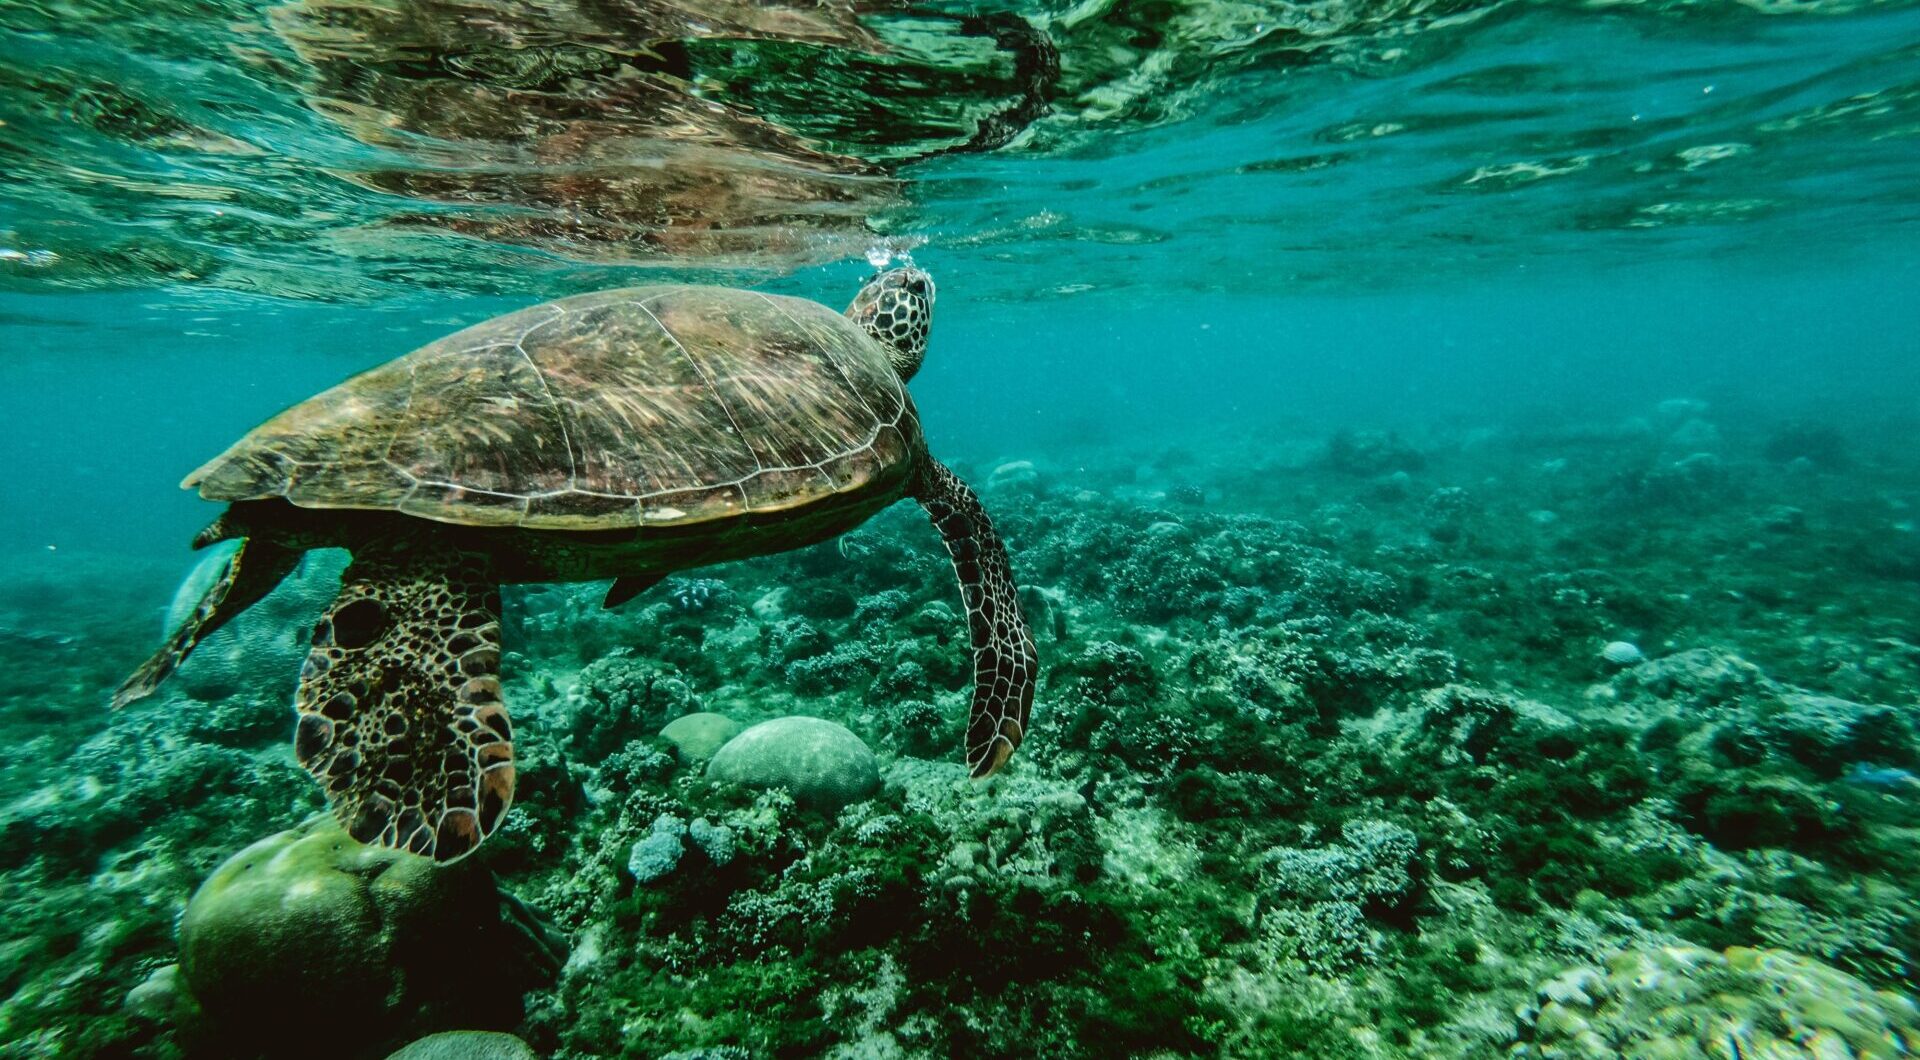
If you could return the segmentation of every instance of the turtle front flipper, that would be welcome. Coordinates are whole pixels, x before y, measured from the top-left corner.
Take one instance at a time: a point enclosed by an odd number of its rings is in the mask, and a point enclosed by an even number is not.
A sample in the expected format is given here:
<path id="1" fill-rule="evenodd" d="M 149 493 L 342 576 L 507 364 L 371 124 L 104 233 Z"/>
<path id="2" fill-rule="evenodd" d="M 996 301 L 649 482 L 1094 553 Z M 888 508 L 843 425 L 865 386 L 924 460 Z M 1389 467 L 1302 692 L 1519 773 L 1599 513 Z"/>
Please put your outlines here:
<path id="1" fill-rule="evenodd" d="M 510 728 L 500 683 L 500 595 L 492 562 L 484 555 L 459 551 L 429 534 L 357 548 L 340 592 L 316 627 L 297 693 L 296 753 L 302 764 L 325 788 L 336 816 L 355 839 L 452 862 L 470 853 L 499 825 L 511 803 L 515 781 Z"/>
<path id="2" fill-rule="evenodd" d="M 110 703 L 117 709 L 148 696 L 187 658 L 196 646 L 207 636 L 263 598 L 295 568 L 303 553 L 261 539 L 243 539 L 214 583 L 209 587 L 190 616 L 145 663 L 136 669 L 116 691 Z"/>
<path id="3" fill-rule="evenodd" d="M 951 556 L 963 595 L 975 668 L 973 693 L 965 741 L 966 760 L 974 777 L 986 777 L 998 769 L 1021 743 L 1028 721 L 1037 678 L 1037 658 L 1033 639 L 1018 600 L 1017 587 L 1004 549 L 975 493 L 945 466 L 928 458 L 914 493 L 939 531 Z"/>

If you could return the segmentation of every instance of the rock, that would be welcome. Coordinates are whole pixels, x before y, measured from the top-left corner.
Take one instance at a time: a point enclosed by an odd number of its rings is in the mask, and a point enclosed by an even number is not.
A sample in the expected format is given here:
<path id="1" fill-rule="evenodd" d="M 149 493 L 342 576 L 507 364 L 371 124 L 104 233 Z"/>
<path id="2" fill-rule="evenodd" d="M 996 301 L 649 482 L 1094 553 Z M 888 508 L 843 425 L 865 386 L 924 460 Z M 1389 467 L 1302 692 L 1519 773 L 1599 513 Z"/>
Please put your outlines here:
<path id="1" fill-rule="evenodd" d="M 1671 429 L 1690 420 L 1702 419 L 1709 414 L 1711 407 L 1708 402 L 1698 399 L 1681 397 L 1663 400 L 1655 406 L 1655 416 L 1664 428 Z"/>
<path id="2" fill-rule="evenodd" d="M 1849 463 L 1848 445 L 1844 436 L 1834 427 L 1816 422 L 1798 421 L 1781 425 L 1764 443 L 1763 452 L 1767 459 L 1786 466 L 1803 460 L 1811 469 L 1830 470 L 1844 469 Z"/>
<path id="3" fill-rule="evenodd" d="M 1721 435 L 1717 427 L 1703 419 L 1693 418 L 1682 423 L 1669 435 L 1668 444 L 1679 451 L 1694 452 L 1713 451 L 1718 449 L 1722 443 Z"/>
<path id="4" fill-rule="evenodd" d="M 1688 706 L 1700 707 L 1719 706 L 1757 690 L 1768 688 L 1771 684 L 1757 666 L 1734 654 L 1709 648 L 1695 648 L 1652 660 L 1625 671 L 1617 680 L 1659 698 L 1674 700 Z"/>
<path id="5" fill-rule="evenodd" d="M 192 1004 L 181 983 L 179 964 L 170 963 L 157 969 L 127 994 L 122 1007 L 130 1014 L 149 1019 L 166 1022 L 175 1022 Z"/>
<path id="6" fill-rule="evenodd" d="M 697 761 L 708 761 L 730 740 L 742 731 L 742 724 L 720 714 L 711 712 L 697 712 L 680 717 L 669 723 L 660 732 L 661 737 L 671 742 L 684 760 Z"/>
<path id="7" fill-rule="evenodd" d="M 419 856 L 357 843 L 327 816 L 240 850 L 212 873 L 190 899 L 180 924 L 180 975 L 205 1015 L 207 1033 L 235 1041 L 281 1041 L 293 1053 L 312 1043 L 287 1039 L 287 1029 L 311 1026 L 316 1013 L 324 1013 L 342 1056 L 381 1041 L 398 1032 L 451 1022 L 506 1027 L 518 1022 L 523 992 L 558 967 L 553 953 L 532 947 L 524 924 L 515 924 L 507 910 L 525 912 L 498 893 L 490 873 L 475 861 L 440 867 Z M 488 974 L 473 975 L 478 961 Z"/>
<path id="8" fill-rule="evenodd" d="M 1752 726 L 1767 744 L 1827 778 L 1841 775 L 1850 764 L 1864 762 L 1893 767 L 1920 767 L 1920 745 L 1902 711 L 1892 706 L 1863 704 L 1832 696 L 1795 690 L 1782 692 Z"/>
<path id="9" fill-rule="evenodd" d="M 1405 470 L 1399 470 L 1374 481 L 1370 491 L 1373 496 L 1385 501 L 1403 501 L 1411 496 L 1415 485 L 1413 477 Z"/>
<path id="10" fill-rule="evenodd" d="M 1050 637 L 1054 640 L 1064 640 L 1068 637 L 1065 594 L 1057 590 L 1031 585 L 1020 585 L 1017 590 L 1022 609 L 1026 615 L 1036 637 Z"/>
<path id="11" fill-rule="evenodd" d="M 538 1054 L 522 1040 L 510 1034 L 486 1031 L 450 1031 L 434 1034 L 417 1040 L 390 1055 L 386 1060 L 538 1060 Z"/>
<path id="12" fill-rule="evenodd" d="M 751 608 L 754 615 L 761 620 L 767 622 L 776 621 L 785 616 L 791 590 L 784 585 L 768 591 L 753 602 Z"/>
<path id="13" fill-rule="evenodd" d="M 864 742 L 844 726 L 819 718 L 791 716 L 760 723 L 734 737 L 713 756 L 706 775 L 717 781 L 755 788 L 783 787 L 801 804 L 830 811 L 872 794 L 880 786 L 876 759 Z"/>
<path id="14" fill-rule="evenodd" d="M 1723 495 L 1729 483 L 1726 466 L 1719 456 L 1711 452 L 1695 452 L 1676 460 L 1659 464 L 1647 471 L 1638 481 L 1637 500 L 1642 504 L 1682 511 L 1698 511 L 1712 504 Z"/>
<path id="15" fill-rule="evenodd" d="M 1415 472 L 1423 469 L 1426 463 L 1425 456 L 1403 441 L 1396 433 L 1369 430 L 1339 432 L 1327 442 L 1324 462 L 1334 470 L 1362 478 L 1375 478 L 1399 471 Z"/>
<path id="16" fill-rule="evenodd" d="M 1001 464 L 992 470 L 987 481 L 987 488 L 993 490 L 1016 488 L 1031 490 L 1039 484 L 1040 474 L 1031 460 L 1017 460 Z"/>
<path id="17" fill-rule="evenodd" d="M 1583 966 L 1566 970 L 1556 977 L 1541 985 L 1538 992 L 1542 1000 L 1563 1006 L 1591 1009 L 1596 1005 L 1596 998 L 1607 997 L 1610 987 L 1604 975 L 1599 969 Z"/>
<path id="18" fill-rule="evenodd" d="M 1605 645 L 1600 652 L 1601 659 L 1609 665 L 1617 667 L 1628 667 L 1637 665 L 1646 659 L 1638 646 L 1630 642 L 1622 641 L 1614 641 Z"/>
<path id="19" fill-rule="evenodd" d="M 1763 513 L 1757 521 L 1760 528 L 1770 533 L 1786 535 L 1803 533 L 1807 527 L 1806 513 L 1802 509 L 1785 505 L 1775 505 Z"/>
<path id="20" fill-rule="evenodd" d="M 1920 1007 L 1904 994 L 1880 989 L 1811 958 L 1780 950 L 1734 947 L 1718 953 L 1685 943 L 1619 951 L 1600 965 L 1579 966 L 1560 973 L 1540 988 L 1541 1005 L 1530 1029 L 1531 1045 L 1518 1055 L 1540 1057 L 1621 1055 L 1617 1043 L 1632 1042 L 1635 1057 L 1806 1057 L 1903 1055 L 1900 1043 L 1912 1040 L 1920 1029 Z M 1727 1046 L 1735 1032 L 1742 1047 L 1736 1055 Z"/>

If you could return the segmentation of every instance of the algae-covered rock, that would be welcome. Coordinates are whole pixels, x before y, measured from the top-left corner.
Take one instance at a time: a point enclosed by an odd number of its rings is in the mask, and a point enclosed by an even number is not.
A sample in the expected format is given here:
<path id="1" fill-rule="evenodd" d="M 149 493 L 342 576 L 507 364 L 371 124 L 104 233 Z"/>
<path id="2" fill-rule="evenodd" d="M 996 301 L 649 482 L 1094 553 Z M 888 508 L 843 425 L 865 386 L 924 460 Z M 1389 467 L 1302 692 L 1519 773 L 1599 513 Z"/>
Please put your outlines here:
<path id="1" fill-rule="evenodd" d="M 166 964 L 156 969 L 144 980 L 127 993 L 122 1008 L 131 1015 L 164 1022 L 175 1022 L 190 1014 L 192 1006 L 191 997 L 185 993 L 178 964 Z"/>
<path id="2" fill-rule="evenodd" d="M 1636 1057 L 1768 1057 L 1782 1060 L 1905 1056 L 1920 1046 L 1920 1007 L 1903 994 L 1871 988 L 1867 983 L 1811 958 L 1781 950 L 1734 947 L 1720 953 L 1688 944 L 1621 951 L 1601 965 L 1568 969 L 1541 987 L 1539 1008 L 1530 1014 L 1532 1040 L 1518 1048 L 1516 1055 L 1539 1058 Z"/>
<path id="3" fill-rule="evenodd" d="M 1042 483 L 1041 475 L 1034 462 L 1027 460 L 1013 460 L 1001 464 L 992 469 L 987 480 L 986 488 L 993 491 L 1006 490 L 1035 491 Z"/>
<path id="4" fill-rule="evenodd" d="M 1639 664 L 1623 672 L 1621 680 L 1625 689 L 1642 691 L 1659 698 L 1674 700 L 1686 706 L 1702 708 L 1716 707 L 1769 686 L 1770 682 L 1757 666 L 1732 653 L 1708 648 L 1698 648 L 1679 652 Z"/>
<path id="5" fill-rule="evenodd" d="M 217 1040 L 271 1042 L 288 1028 L 306 1026 L 321 1012 L 341 1048 L 374 1044 L 406 1028 L 458 1022 L 481 1026 L 512 1026 L 519 1018 L 521 994 L 555 966 L 555 959 L 512 914 L 525 912 L 502 899 L 488 870 L 471 860 L 443 868 L 414 855 L 356 843 L 329 818 L 318 818 L 244 848 L 213 872 L 190 899 L 180 924 L 180 974 L 204 1014 L 205 1032 Z M 486 975 L 474 975 L 476 962 L 484 964 Z"/>
<path id="6" fill-rule="evenodd" d="M 450 1031 L 430 1035 L 415 1041 L 390 1055 L 386 1060 L 538 1060 L 538 1054 L 521 1039 L 510 1034 L 486 1031 Z"/>
<path id="7" fill-rule="evenodd" d="M 710 712 L 696 712 L 676 719 L 665 726 L 660 732 L 660 736 L 672 743 L 683 759 L 698 761 L 709 760 L 730 740 L 742 731 L 741 724 L 721 714 Z"/>
<path id="8" fill-rule="evenodd" d="M 1762 712 L 1755 726 L 1761 738 L 1774 748 L 1823 776 L 1839 776 L 1849 764 L 1862 761 L 1895 766 L 1920 765 L 1920 754 L 1911 725 L 1898 708 L 1857 703 L 1838 697 L 1791 690 L 1783 692 Z"/>
<path id="9" fill-rule="evenodd" d="M 844 726 L 819 718 L 791 716 L 760 723 L 735 736 L 716 753 L 707 768 L 707 776 L 721 782 L 755 788 L 786 788 L 798 803 L 829 811 L 872 794 L 880 786 L 876 758 L 863 741 Z"/>

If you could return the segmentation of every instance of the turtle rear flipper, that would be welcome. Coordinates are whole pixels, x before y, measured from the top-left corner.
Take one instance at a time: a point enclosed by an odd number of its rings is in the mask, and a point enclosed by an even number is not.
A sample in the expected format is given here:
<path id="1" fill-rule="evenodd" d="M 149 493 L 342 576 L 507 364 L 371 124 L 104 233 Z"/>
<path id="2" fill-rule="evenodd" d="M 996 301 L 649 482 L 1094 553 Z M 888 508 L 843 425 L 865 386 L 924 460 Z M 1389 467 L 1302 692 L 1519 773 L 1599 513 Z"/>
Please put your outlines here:
<path id="1" fill-rule="evenodd" d="M 263 598 L 295 568 L 303 553 L 260 539 L 243 539 L 214 583 L 210 586 L 190 616 L 145 663 L 136 669 L 116 691 L 110 703 L 117 709 L 147 696 L 188 657 L 195 647 L 207 636 Z"/>
<path id="2" fill-rule="evenodd" d="M 431 534 L 357 548 L 339 594 L 317 626 L 298 690 L 295 750 L 302 764 L 326 789 L 335 814 L 355 839 L 451 862 L 471 852 L 498 826 L 512 800 L 515 779 L 510 726 L 499 682 L 499 590 L 489 558 L 457 550 Z"/>
<path id="3" fill-rule="evenodd" d="M 974 685 L 965 742 L 966 760 L 974 777 L 990 776 L 1006 761 L 1022 740 L 1028 721 L 1037 678 L 1037 654 L 1004 548 L 973 491 L 947 468 L 929 457 L 915 493 L 944 539 L 961 586 L 975 666 Z"/>

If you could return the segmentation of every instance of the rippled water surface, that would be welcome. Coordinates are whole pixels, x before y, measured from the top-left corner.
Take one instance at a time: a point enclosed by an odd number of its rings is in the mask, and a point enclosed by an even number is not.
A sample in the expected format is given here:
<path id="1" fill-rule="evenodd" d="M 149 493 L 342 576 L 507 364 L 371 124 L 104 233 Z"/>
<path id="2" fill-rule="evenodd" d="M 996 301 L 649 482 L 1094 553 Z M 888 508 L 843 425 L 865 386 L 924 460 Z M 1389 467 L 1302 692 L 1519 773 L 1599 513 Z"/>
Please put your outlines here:
<path id="1" fill-rule="evenodd" d="M 4 17 L 5 284 L 16 290 L 174 287 L 336 301 L 377 301 L 437 289 L 543 295 L 607 283 L 612 265 L 766 275 L 887 246 L 933 245 L 985 279 L 970 294 L 999 300 L 1140 288 L 1265 293 L 1505 276 L 1513 270 L 1629 265 L 1662 258 L 1824 251 L 1898 237 L 1914 218 L 1917 14 L 1909 5 L 1855 3 L 1078 4 L 1024 7 L 610 3 L 313 2 L 286 4 L 10 3 Z M 1026 265 L 1063 275 L 1036 285 Z"/>

